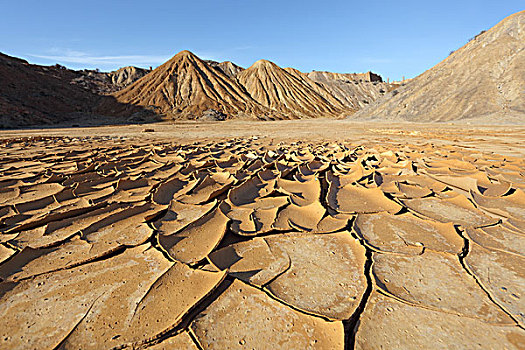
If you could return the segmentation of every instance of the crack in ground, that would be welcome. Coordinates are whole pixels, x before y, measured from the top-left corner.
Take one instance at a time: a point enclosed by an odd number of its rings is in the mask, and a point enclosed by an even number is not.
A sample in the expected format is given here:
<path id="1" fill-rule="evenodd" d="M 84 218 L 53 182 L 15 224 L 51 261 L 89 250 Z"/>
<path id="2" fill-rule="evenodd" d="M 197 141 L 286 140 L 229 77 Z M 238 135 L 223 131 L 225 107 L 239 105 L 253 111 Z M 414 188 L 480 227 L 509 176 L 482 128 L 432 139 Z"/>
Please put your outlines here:
<path id="1" fill-rule="evenodd" d="M 328 317 L 318 314 L 313 313 L 299 308 L 288 303 L 283 300 L 278 298 L 265 288 L 264 287 L 260 287 L 249 282 L 239 279 L 237 279 L 241 282 L 260 291 L 264 293 L 271 299 L 278 302 L 286 307 L 293 309 L 293 310 L 306 315 L 314 317 L 319 318 L 325 321 L 330 322 L 336 321 L 336 320 L 328 318 Z"/>
<path id="2" fill-rule="evenodd" d="M 192 329 L 188 329 L 187 332 L 197 348 L 200 350 L 204 350 L 204 349 L 198 340 L 196 335 L 194 333 Z"/>
<path id="3" fill-rule="evenodd" d="M 15 279 L 13 282 L 19 282 L 37 277 L 43 275 L 56 272 L 69 270 L 77 267 L 98 262 L 106 260 L 115 257 L 124 253 L 126 249 L 136 247 L 134 246 L 126 245 L 122 245 L 108 251 L 106 254 L 79 262 L 71 265 L 60 268 L 39 273 L 25 277 Z M 138 246 L 142 244 L 136 245 Z"/>
<path id="4" fill-rule="evenodd" d="M 367 282 L 367 286 L 364 292 L 359 305 L 353 315 L 347 320 L 343 320 L 344 336 L 345 337 L 344 348 L 345 350 L 354 349 L 355 347 L 355 338 L 360 322 L 360 317 L 364 310 L 372 292 L 372 286 L 373 286 L 371 274 L 371 268 L 373 263 L 373 259 L 372 250 L 367 247 L 361 239 L 357 238 L 357 236 L 352 232 L 352 236 L 358 240 L 361 245 L 366 250 L 365 254 L 366 258 L 364 269 L 364 274 Z"/>
<path id="5" fill-rule="evenodd" d="M 59 343 L 56 347 L 53 348 L 53 350 L 63 349 L 65 343 L 70 336 L 84 320 L 89 314 L 91 310 L 97 301 L 106 294 L 105 292 L 100 295 L 94 300 L 81 318 L 71 329 L 64 337 Z"/>
<path id="6" fill-rule="evenodd" d="M 525 330 L 525 328 L 520 323 L 505 307 L 501 305 L 485 287 L 479 280 L 477 276 L 469 269 L 465 262 L 465 258 L 466 258 L 470 251 L 470 241 L 462 232 L 457 225 L 454 225 L 455 229 L 458 234 L 464 241 L 464 245 L 462 251 L 458 256 L 459 261 L 462 267 L 468 275 L 469 275 L 474 279 L 476 283 L 487 296 L 491 302 L 495 304 L 498 307 L 515 322 L 517 327 Z"/>
<path id="7" fill-rule="evenodd" d="M 192 335 L 189 327 L 196 317 L 212 304 L 233 282 L 234 278 L 228 275 L 226 275 L 223 281 L 216 286 L 210 293 L 195 304 L 191 308 L 186 314 L 182 316 L 179 322 L 172 329 L 168 329 L 152 338 L 152 339 L 140 341 L 132 344 L 128 344 L 124 347 L 130 346 L 134 349 L 144 349 L 161 342 L 169 338 L 178 334 L 183 331 L 187 331 Z M 197 340 L 192 338 L 194 342 Z"/>

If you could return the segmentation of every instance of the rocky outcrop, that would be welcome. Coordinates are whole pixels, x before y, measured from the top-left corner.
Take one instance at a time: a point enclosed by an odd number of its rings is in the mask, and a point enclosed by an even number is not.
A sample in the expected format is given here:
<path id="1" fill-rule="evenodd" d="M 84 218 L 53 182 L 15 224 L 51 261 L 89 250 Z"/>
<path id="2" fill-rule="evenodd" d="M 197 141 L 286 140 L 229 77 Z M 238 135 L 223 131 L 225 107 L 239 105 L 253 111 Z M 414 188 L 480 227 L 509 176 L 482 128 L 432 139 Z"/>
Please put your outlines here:
<path id="1" fill-rule="evenodd" d="M 80 86 L 99 94 L 110 94 L 118 91 L 130 85 L 147 74 L 149 70 L 131 66 L 127 66 L 111 72 L 100 72 L 97 70 L 85 70 L 79 71 L 80 76 L 72 80 L 72 83 Z"/>
<path id="2" fill-rule="evenodd" d="M 211 60 L 205 60 L 206 63 L 212 67 L 217 69 L 231 78 L 235 78 L 238 74 L 244 70 L 245 69 L 241 67 L 230 61 L 218 62 Z"/>

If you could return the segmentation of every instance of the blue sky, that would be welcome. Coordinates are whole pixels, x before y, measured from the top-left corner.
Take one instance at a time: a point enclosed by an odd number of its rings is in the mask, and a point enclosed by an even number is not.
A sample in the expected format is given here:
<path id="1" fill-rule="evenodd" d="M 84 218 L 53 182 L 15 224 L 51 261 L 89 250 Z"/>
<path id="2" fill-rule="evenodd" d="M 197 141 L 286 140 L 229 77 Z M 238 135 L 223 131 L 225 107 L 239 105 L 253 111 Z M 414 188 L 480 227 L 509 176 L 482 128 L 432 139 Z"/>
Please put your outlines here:
<path id="1" fill-rule="evenodd" d="M 40 64 L 60 63 L 72 68 L 97 68 L 111 70 L 126 65 L 157 66 L 181 50 L 187 49 L 206 59 L 230 60 L 246 68 L 261 57 L 270 60 L 283 67 L 291 66 L 305 72 L 313 70 L 325 70 L 339 72 L 358 72 L 371 70 L 391 79 L 416 76 L 445 58 L 451 50 L 459 48 L 480 31 L 491 27 L 507 16 L 524 9 L 524 1 L 449 0 L 433 1 L 335 1 L 213 0 L 87 1 L 0 0 L 0 51 Z"/>

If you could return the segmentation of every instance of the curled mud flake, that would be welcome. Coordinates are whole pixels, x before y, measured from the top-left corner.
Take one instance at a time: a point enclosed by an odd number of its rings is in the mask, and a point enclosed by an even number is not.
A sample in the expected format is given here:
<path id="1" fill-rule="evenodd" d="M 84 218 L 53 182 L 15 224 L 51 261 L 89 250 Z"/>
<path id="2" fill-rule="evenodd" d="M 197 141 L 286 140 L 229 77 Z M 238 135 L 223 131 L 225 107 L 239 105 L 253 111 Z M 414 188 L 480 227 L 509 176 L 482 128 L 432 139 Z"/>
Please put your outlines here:
<path id="1" fill-rule="evenodd" d="M 517 189 L 511 194 L 499 197 L 489 197 L 472 191 L 472 196 L 475 203 L 486 210 L 508 218 L 515 218 L 519 220 L 525 220 L 525 193 L 521 189 Z"/>
<path id="2" fill-rule="evenodd" d="M 191 264 L 197 263 L 206 257 L 219 243 L 223 237 L 226 231 L 229 219 L 223 214 L 219 208 L 215 209 L 191 224 L 178 233 L 167 235 L 159 235 L 159 243 L 173 259 L 186 263 Z"/>
<path id="3" fill-rule="evenodd" d="M 487 184 L 479 184 L 478 182 L 478 188 L 484 196 L 495 197 L 499 197 L 504 195 L 510 191 L 508 190 L 511 190 L 512 183 L 508 181 L 501 180 L 498 182 L 491 182 Z"/>
<path id="4" fill-rule="evenodd" d="M 173 200 L 188 192 L 197 184 L 198 180 L 194 179 L 189 179 L 176 177 L 172 179 L 159 185 L 153 194 L 153 201 L 158 204 L 165 205 L 169 204 Z"/>
<path id="5" fill-rule="evenodd" d="M 136 305 L 133 315 L 119 341 L 136 342 L 147 340 L 159 335 L 177 326 L 185 315 L 198 303 L 212 292 L 225 278 L 225 272 L 214 272 L 192 269 L 183 263 L 175 262 L 167 271 L 154 282 Z"/>
<path id="6" fill-rule="evenodd" d="M 264 238 L 257 237 L 249 241 L 238 243 L 225 247 L 210 254 L 209 258 L 211 262 L 221 270 L 227 270 L 228 274 L 254 285 L 262 286 L 269 282 L 277 276 L 290 268 L 290 260 L 287 254 L 280 249 L 276 249 L 272 250 Z"/>
<path id="7" fill-rule="evenodd" d="M 471 241 L 469 254 L 465 258 L 466 265 L 480 284 L 492 297 L 495 302 L 501 307 L 523 327 L 525 324 L 525 298 L 522 293 L 525 289 L 525 259 L 523 256 L 504 252 L 503 251 L 486 249 Z"/>
<path id="8" fill-rule="evenodd" d="M 275 221 L 274 227 L 277 229 L 286 230 L 291 228 L 295 228 L 304 231 L 314 231 L 326 212 L 325 206 L 324 208 L 318 200 L 308 205 L 303 206 L 299 206 L 292 204 L 286 207 L 281 211 L 279 213 Z"/>
<path id="9" fill-rule="evenodd" d="M 403 197 L 408 198 L 418 198 L 425 197 L 432 194 L 433 192 L 429 188 L 416 185 L 407 184 L 403 183 L 397 183 L 397 186 Z"/>
<path id="10" fill-rule="evenodd" d="M 334 209 L 343 213 L 375 213 L 385 211 L 392 213 L 397 213 L 402 209 L 401 205 L 386 197 L 382 191 L 378 188 L 367 188 L 359 186 L 347 185 L 337 189 L 330 188 L 328 195 L 328 204 Z"/>
<path id="11" fill-rule="evenodd" d="M 161 235 L 170 235 L 179 231 L 191 223 L 199 219 L 211 211 L 216 205 L 216 201 L 213 201 L 207 204 L 200 205 L 188 204 L 173 200 L 170 204 L 166 213 L 163 217 L 154 222 L 153 226 L 158 230 Z"/>
<path id="12" fill-rule="evenodd" d="M 303 206 L 311 204 L 319 200 L 321 193 L 321 188 L 320 181 L 317 179 L 305 182 L 301 182 L 283 179 L 278 179 L 276 184 L 276 188 L 285 193 L 289 195 L 292 203 L 299 206 Z"/>
<path id="13" fill-rule="evenodd" d="M 214 198 L 227 191 L 231 187 L 235 180 L 235 178 L 225 171 L 220 173 L 214 173 L 210 175 L 206 175 L 200 183 L 191 190 L 191 193 L 183 195 L 179 199 L 179 201 L 190 204 L 202 204 L 208 202 Z"/>
<path id="14" fill-rule="evenodd" d="M 498 250 L 511 253 L 518 254 L 525 257 L 525 234 L 509 229 L 502 225 L 484 227 L 479 229 L 467 228 L 466 233 L 470 239 L 485 248 L 493 250 Z"/>
<path id="15" fill-rule="evenodd" d="M 17 253 L 17 250 L 10 248 L 4 245 L 0 245 L 0 264 L 1 264 L 12 256 Z"/>
<path id="16" fill-rule="evenodd" d="M 487 295 L 479 286 L 473 277 L 464 270 L 458 258 L 454 255 L 429 251 L 425 251 L 423 254 L 411 257 L 391 254 L 375 254 L 372 269 L 372 273 L 380 290 L 410 304 L 439 311 L 451 313 L 477 319 L 491 324 L 508 325 L 516 324 L 513 320 L 495 304 L 491 301 Z"/>

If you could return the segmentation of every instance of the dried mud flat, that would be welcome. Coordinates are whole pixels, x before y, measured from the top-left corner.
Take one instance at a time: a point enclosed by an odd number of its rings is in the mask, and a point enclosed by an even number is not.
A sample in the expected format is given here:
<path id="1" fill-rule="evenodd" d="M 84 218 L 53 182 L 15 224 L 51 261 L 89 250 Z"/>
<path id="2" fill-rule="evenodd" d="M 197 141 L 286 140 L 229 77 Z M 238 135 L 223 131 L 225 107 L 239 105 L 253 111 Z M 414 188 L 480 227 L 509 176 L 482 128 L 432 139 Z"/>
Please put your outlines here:
<path id="1" fill-rule="evenodd" d="M 268 135 L 265 124 L 256 124 L 248 131 L 235 123 L 220 136 L 215 124 L 153 125 L 154 133 L 143 133 L 138 127 L 114 128 L 2 132 L 0 140 L 0 348 L 13 349 L 42 348 L 263 349 L 267 348 L 314 349 L 525 348 L 525 162 L 523 158 L 523 131 L 491 130 L 445 127 L 404 129 L 381 126 L 330 128 L 317 121 L 297 129 L 276 128 L 270 137 L 246 137 L 247 133 Z"/>

